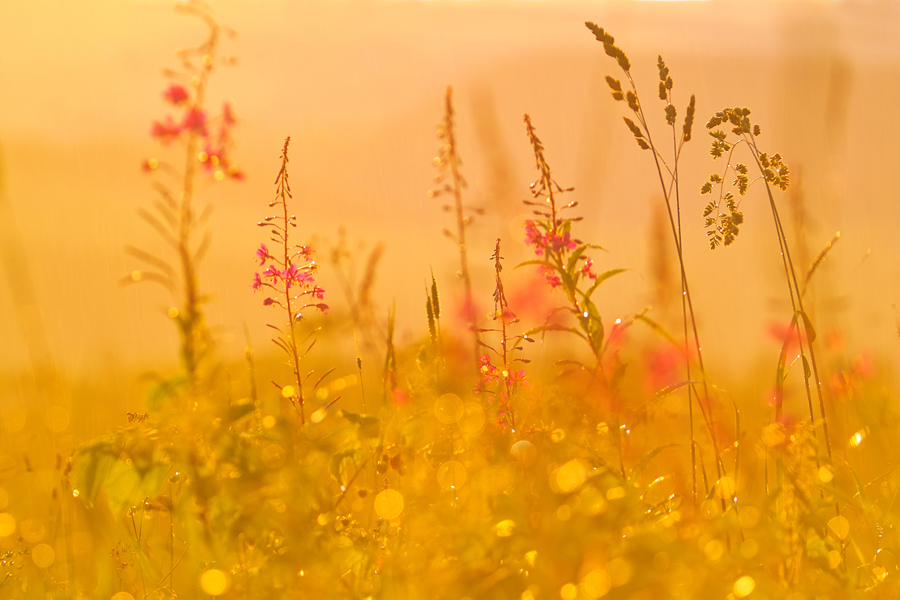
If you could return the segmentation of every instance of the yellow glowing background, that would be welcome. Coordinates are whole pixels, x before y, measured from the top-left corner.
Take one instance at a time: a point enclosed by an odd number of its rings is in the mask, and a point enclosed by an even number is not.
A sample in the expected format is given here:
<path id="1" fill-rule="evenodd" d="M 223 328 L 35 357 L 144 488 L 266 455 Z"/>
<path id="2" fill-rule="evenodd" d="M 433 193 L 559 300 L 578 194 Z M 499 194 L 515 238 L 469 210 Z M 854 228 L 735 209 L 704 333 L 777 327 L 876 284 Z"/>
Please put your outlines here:
<path id="1" fill-rule="evenodd" d="M 454 85 L 469 203 L 487 210 L 471 231 L 470 257 L 485 307 L 490 300 L 492 240 L 502 235 L 510 260 L 524 258 L 520 223 L 534 166 L 521 121 L 527 111 L 539 128 L 558 181 L 574 187 L 585 219 L 580 234 L 604 246 L 603 265 L 633 270 L 609 284 L 602 305 L 608 318 L 652 304 L 650 214 L 661 204 L 649 159 L 635 147 L 603 82 L 608 60 L 582 23 L 588 19 L 606 26 L 629 51 L 639 85 L 654 81 L 656 53 L 663 54 L 675 78 L 677 98 L 697 94 L 699 124 L 718 108 L 739 104 L 752 108 L 767 148 L 783 153 L 799 185 L 779 198 L 793 232 L 792 204 L 801 194 L 807 262 L 839 229 L 843 236 L 818 275 L 815 300 L 822 313 L 820 329 L 840 331 L 853 344 L 883 355 L 896 353 L 895 304 L 900 296 L 896 167 L 900 120 L 894 117 L 900 74 L 900 7 L 889 1 L 542 2 L 478 0 L 470 2 L 221 0 L 213 3 L 218 20 L 239 34 L 223 44 L 223 54 L 238 57 L 237 66 L 217 71 L 209 89 L 211 106 L 230 99 L 238 116 L 236 157 L 248 180 L 206 187 L 199 200 L 213 204 L 213 245 L 202 272 L 202 285 L 214 295 L 208 319 L 221 330 L 220 352 L 229 359 L 241 356 L 244 322 L 261 345 L 266 314 L 248 288 L 259 234 L 255 224 L 265 211 L 282 139 L 293 136 L 293 178 L 302 233 L 325 250 L 345 227 L 350 245 L 387 243 L 376 290 L 382 310 L 396 298 L 400 331 L 408 339 L 424 329 L 420 286 L 431 270 L 449 283 L 458 264 L 451 243 L 439 235 L 449 218 L 428 197 L 445 85 Z M 165 316 L 168 299 L 149 287 L 118 285 L 137 265 L 122 251 L 127 243 L 154 249 L 159 239 L 136 215 L 154 196 L 138 164 L 161 150 L 149 135 L 150 123 L 164 115 L 162 67 L 175 67 L 174 51 L 202 40 L 202 24 L 173 14 L 171 2 L 144 0 L 7 0 L 0 4 L 0 140 L 3 174 L 0 205 L 5 277 L 0 285 L 0 366 L 13 373 L 32 367 L 25 340 L 40 326 L 52 357 L 68 374 L 160 363 L 174 365 L 177 339 Z M 766 328 L 789 314 L 772 227 L 762 197 L 752 195 L 743 206 L 748 220 L 735 247 L 709 252 L 699 215 L 704 202 L 695 192 L 713 168 L 700 127 L 681 167 L 687 259 L 712 369 L 735 369 L 747 354 L 773 345 Z M 319 276 L 337 309 L 341 304 L 338 284 L 326 264 Z"/>

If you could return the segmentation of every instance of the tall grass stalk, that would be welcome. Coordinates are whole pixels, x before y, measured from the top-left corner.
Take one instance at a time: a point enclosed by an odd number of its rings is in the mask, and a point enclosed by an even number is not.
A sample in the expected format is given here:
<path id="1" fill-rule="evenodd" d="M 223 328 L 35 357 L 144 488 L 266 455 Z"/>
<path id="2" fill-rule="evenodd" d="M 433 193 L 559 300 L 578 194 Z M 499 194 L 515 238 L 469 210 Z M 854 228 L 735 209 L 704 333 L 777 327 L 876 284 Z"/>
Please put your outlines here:
<path id="1" fill-rule="evenodd" d="M 734 175 L 733 184 L 741 198 L 755 181 L 761 180 L 765 189 L 774 224 L 792 309 L 792 318 L 776 370 L 775 423 L 783 422 L 784 387 L 789 337 L 796 335 L 803 372 L 804 386 L 811 424 L 815 425 L 816 419 L 812 395 L 813 379 L 821 418 L 828 461 L 832 460 L 831 442 L 814 344 L 816 333 L 810 317 L 804 308 L 803 299 L 804 286 L 800 285 L 790 251 L 786 233 L 772 191 L 773 186 L 786 190 L 790 182 L 790 172 L 780 154 L 768 154 L 760 150 L 756 140 L 761 133 L 760 125 L 753 125 L 749 117 L 751 111 L 746 108 L 734 107 L 716 112 L 706 125 L 712 139 L 710 154 L 717 159 L 727 154 L 728 159 L 722 175 L 713 173 L 701 189 L 701 193 L 710 194 L 715 187 L 719 186 L 719 197 L 707 204 L 704 214 L 711 248 L 730 245 L 737 237 L 743 217 L 732 191 L 726 191 L 725 183 L 730 170 Z M 736 150 L 742 143 L 748 148 L 759 176 L 751 181 L 747 166 L 741 163 L 733 163 L 732 158 Z M 730 132 L 737 138 L 729 141 L 727 133 L 718 127 L 722 125 L 731 126 Z M 815 263 L 808 272 L 807 280 L 814 273 Z"/>
<path id="2" fill-rule="evenodd" d="M 165 72 L 172 83 L 163 95 L 167 103 L 183 112 L 179 122 L 169 116 L 153 124 L 151 135 L 165 146 L 177 141 L 181 144 L 184 151 L 181 170 L 154 157 L 143 162 L 144 171 L 152 174 L 163 173 L 172 181 L 172 187 L 155 178 L 154 186 L 160 197 L 154 206 L 155 212 L 141 210 L 138 214 L 156 230 L 177 255 L 177 269 L 173 269 L 167 261 L 152 253 L 131 247 L 126 250 L 147 266 L 146 270 L 135 270 L 130 277 L 130 281 L 149 281 L 161 284 L 175 297 L 177 306 L 169 309 L 168 314 L 178 325 L 181 342 L 180 356 L 188 389 L 196 393 L 202 364 L 212 349 L 212 336 L 205 320 L 203 305 L 209 298 L 201 291 L 198 276 L 198 265 L 208 249 L 210 241 L 208 233 L 203 235 L 198 243 L 197 236 L 209 213 L 207 209 L 198 214 L 195 201 L 195 189 L 200 165 L 208 172 L 213 180 L 243 179 L 243 174 L 230 160 L 230 130 L 236 122 L 230 105 L 226 102 L 219 117 L 212 119 L 207 114 L 206 94 L 209 80 L 216 67 L 228 62 L 219 60 L 218 51 L 221 35 L 231 31 L 217 24 L 208 6 L 197 0 L 189 0 L 176 6 L 177 10 L 201 19 L 208 28 L 208 37 L 199 46 L 178 52 L 182 70 L 169 70 Z M 210 129 L 214 122 L 219 123 L 216 132 Z"/>
<path id="3" fill-rule="evenodd" d="M 463 316 L 466 322 L 466 326 L 473 336 L 473 354 L 476 364 L 480 351 L 480 337 L 475 325 L 476 319 L 471 279 L 469 268 L 466 230 L 473 220 L 466 212 L 462 197 L 462 191 L 467 185 L 460 169 L 462 162 L 459 155 L 452 87 L 448 86 L 445 93 L 444 114 L 437 136 L 443 143 L 434 162 L 439 172 L 434 181 L 443 185 L 428 192 L 429 197 L 437 197 L 443 194 L 450 194 L 453 200 L 453 204 L 445 204 L 443 209 L 455 214 L 456 232 L 444 228 L 444 234 L 458 245 L 460 267 L 459 275 L 463 282 Z M 450 182 L 444 182 L 446 170 L 450 175 Z"/>
<path id="4" fill-rule="evenodd" d="M 627 79 L 629 89 L 624 90 L 620 81 L 610 76 L 605 78 L 615 101 L 624 101 L 635 116 L 637 123 L 625 116 L 624 120 L 640 148 L 651 151 L 664 200 L 678 260 L 681 284 L 682 328 L 684 343 L 686 381 L 692 381 L 691 370 L 691 349 L 696 353 L 703 393 L 702 400 L 698 394 L 698 404 L 707 427 L 715 456 L 717 480 L 724 476 L 724 466 L 718 444 L 712 412 L 709 386 L 697 327 L 693 301 L 686 273 L 683 251 L 679 171 L 678 164 L 684 144 L 692 140 L 692 129 L 695 113 L 695 96 L 691 96 L 680 132 L 677 127 L 677 110 L 672 101 L 673 81 L 662 57 L 658 56 L 659 84 L 659 99 L 665 102 L 665 115 L 667 124 L 671 129 L 673 151 L 671 165 L 667 163 L 660 150 L 653 141 L 650 128 L 633 78 L 630 71 L 631 65 L 627 56 L 615 43 L 615 39 L 602 28 L 591 22 L 585 22 L 587 27 L 603 45 L 606 54 L 615 59 Z M 692 470 L 692 490 L 694 502 L 698 501 L 697 474 L 697 462 L 694 423 L 694 396 L 697 392 L 692 384 L 687 386 L 689 429 Z"/>

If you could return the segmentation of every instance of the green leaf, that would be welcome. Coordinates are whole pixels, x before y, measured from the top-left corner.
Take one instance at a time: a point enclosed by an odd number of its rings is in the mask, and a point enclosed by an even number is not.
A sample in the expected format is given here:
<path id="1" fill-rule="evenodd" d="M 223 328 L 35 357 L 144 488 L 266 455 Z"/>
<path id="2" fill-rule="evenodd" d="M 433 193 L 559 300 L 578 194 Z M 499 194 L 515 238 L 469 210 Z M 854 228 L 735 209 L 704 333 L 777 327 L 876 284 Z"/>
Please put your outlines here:
<path id="1" fill-rule="evenodd" d="M 575 269 L 577 266 L 577 262 L 589 246 L 590 245 L 585 243 L 580 245 L 574 250 L 569 258 L 566 268 L 566 270 L 570 277 L 572 277 Z"/>
<path id="2" fill-rule="evenodd" d="M 786 364 L 788 347 L 790 342 L 790 338 L 798 322 L 798 318 L 799 310 L 793 316 L 788 330 L 788 334 L 785 337 L 776 370 L 776 377 L 779 385 L 785 380 L 785 366 Z"/>
<path id="3" fill-rule="evenodd" d="M 654 320 L 642 313 L 635 315 L 635 319 L 642 322 L 651 328 L 656 333 L 664 339 L 680 349 L 681 347 L 676 339 L 661 325 Z"/>
<path id="4" fill-rule="evenodd" d="M 855 481 L 860 499 L 863 511 L 867 519 L 871 521 L 877 520 L 872 515 L 873 504 L 867 493 L 864 485 L 854 469 L 849 464 L 847 465 L 851 472 Z"/>
<path id="5" fill-rule="evenodd" d="M 805 311 L 797 311 L 802 318 L 807 337 L 809 343 L 813 343 L 816 339 L 816 332 L 811 321 L 811 320 Z"/>
<path id="6" fill-rule="evenodd" d="M 117 459 L 110 443 L 105 441 L 99 441 L 84 447 L 78 451 L 75 457 L 72 476 L 73 488 L 79 492 L 79 496 L 88 506 L 92 507 L 108 476 Z"/>
<path id="7" fill-rule="evenodd" d="M 229 407 L 228 417 L 230 422 L 236 421 L 252 412 L 255 408 L 252 402 L 246 401 L 247 402 L 231 404 Z"/>
<path id="8" fill-rule="evenodd" d="M 537 333 L 543 333 L 549 331 L 562 331 L 571 333 L 581 338 L 587 342 L 590 343 L 587 337 L 575 327 L 569 327 L 557 324 L 548 324 L 529 329 L 522 335 L 526 335 L 530 337 Z"/>
<path id="9" fill-rule="evenodd" d="M 634 483 L 642 472 L 649 464 L 656 457 L 665 449 L 677 447 L 680 445 L 673 443 L 661 445 L 648 452 L 638 461 L 630 471 L 628 479 L 629 482 Z"/>
<path id="10" fill-rule="evenodd" d="M 142 476 L 134 466 L 127 464 L 123 461 L 117 459 L 110 469 L 103 485 L 102 490 L 106 495 L 110 508 L 114 513 L 124 513 L 132 506 L 141 504 L 146 498 L 156 496 L 166 481 L 171 465 L 158 464 L 153 466 Z"/>
<path id="11" fill-rule="evenodd" d="M 189 378 L 184 375 L 177 375 L 169 379 L 160 379 L 148 390 L 145 402 L 147 409 L 151 412 L 157 412 L 170 400 L 180 394 L 189 385 Z"/>
<path id="12" fill-rule="evenodd" d="M 377 417 L 370 415 L 354 413 L 341 410 L 338 414 L 358 427 L 358 435 L 362 438 L 375 438 L 379 437 L 381 429 L 381 422 Z"/>
<path id="13" fill-rule="evenodd" d="M 352 475 L 349 472 L 349 468 L 357 464 L 358 448 L 352 448 L 335 453 L 331 458 L 329 469 L 331 474 L 340 485 L 345 486 Z"/>

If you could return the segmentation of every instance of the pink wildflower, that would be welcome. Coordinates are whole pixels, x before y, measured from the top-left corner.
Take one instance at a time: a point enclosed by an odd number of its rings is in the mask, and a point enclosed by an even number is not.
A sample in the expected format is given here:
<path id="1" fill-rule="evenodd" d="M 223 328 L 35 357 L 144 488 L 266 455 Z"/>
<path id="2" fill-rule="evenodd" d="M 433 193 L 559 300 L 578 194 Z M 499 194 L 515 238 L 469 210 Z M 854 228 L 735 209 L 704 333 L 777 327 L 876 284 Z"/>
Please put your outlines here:
<path id="1" fill-rule="evenodd" d="M 525 373 L 524 369 L 520 369 L 517 371 L 510 371 L 509 374 L 508 379 L 511 384 L 517 384 L 528 385 L 528 383 L 525 379 Z"/>
<path id="2" fill-rule="evenodd" d="M 596 279 L 597 275 L 593 270 L 593 258 L 587 258 L 582 266 L 581 273 L 585 275 L 591 279 Z"/>
<path id="3" fill-rule="evenodd" d="M 289 267 L 282 272 L 282 277 L 284 278 L 286 287 L 289 288 L 294 284 L 302 285 L 305 283 L 311 283 L 314 281 L 308 272 L 297 268 L 295 264 L 290 264 Z"/>
<path id="4" fill-rule="evenodd" d="M 274 304 L 275 302 L 274 298 L 268 297 L 263 301 L 263 305 L 266 306 L 268 306 Z"/>
<path id="5" fill-rule="evenodd" d="M 571 235 L 567 232 L 561 236 L 559 235 L 553 235 L 552 244 L 552 248 L 556 253 L 564 250 L 572 250 L 577 247 L 577 243 L 571 239 Z"/>
<path id="6" fill-rule="evenodd" d="M 173 140 L 179 136 L 182 130 L 180 126 L 179 127 L 169 115 L 164 122 L 156 121 L 153 124 L 151 131 L 151 136 L 158 139 L 162 144 L 167 145 Z"/>
<path id="7" fill-rule="evenodd" d="M 273 265 L 269 265 L 265 270 L 262 275 L 263 277 L 272 278 L 273 282 L 277 282 L 280 277 L 282 277 L 282 273 Z"/>
<path id="8" fill-rule="evenodd" d="M 535 254 L 541 255 L 545 250 L 547 245 L 546 238 L 539 230 L 536 224 L 531 220 L 525 220 L 525 244 L 535 245 Z"/>
<path id="9" fill-rule="evenodd" d="M 206 114 L 201 110 L 197 108 L 191 108 L 186 114 L 181 127 L 185 130 L 189 130 L 196 134 L 204 137 L 207 135 L 206 122 Z"/>
<path id="10" fill-rule="evenodd" d="M 391 395 L 394 406 L 398 407 L 402 407 L 408 403 L 410 399 L 410 395 L 402 389 L 398 387 L 393 390 Z"/>
<path id="11" fill-rule="evenodd" d="M 258 290 L 263 284 L 259 273 L 255 273 L 254 276 L 253 282 L 252 282 L 251 286 L 253 290 Z"/>
<path id="12" fill-rule="evenodd" d="M 185 88 L 179 85 L 172 85 L 164 92 L 163 96 L 165 100 L 173 105 L 177 106 L 189 99 L 189 95 Z"/>
<path id="13" fill-rule="evenodd" d="M 255 252 L 260 261 L 260 266 L 264 265 L 267 259 L 274 258 L 270 254 L 265 244 L 261 244 L 259 249 Z"/>
<path id="14" fill-rule="evenodd" d="M 312 252 L 313 252 L 310 246 L 307 245 L 299 246 L 298 253 L 307 261 L 311 260 Z"/>
<path id="15" fill-rule="evenodd" d="M 316 284 L 310 292 L 313 298 L 320 300 L 323 299 L 324 294 L 325 290 L 317 285 Z"/>
<path id="16" fill-rule="evenodd" d="M 550 285 L 551 288 L 555 288 L 561 286 L 561 281 L 559 277 L 555 272 L 552 267 L 544 265 L 538 267 L 541 273 L 545 278 L 546 282 Z"/>

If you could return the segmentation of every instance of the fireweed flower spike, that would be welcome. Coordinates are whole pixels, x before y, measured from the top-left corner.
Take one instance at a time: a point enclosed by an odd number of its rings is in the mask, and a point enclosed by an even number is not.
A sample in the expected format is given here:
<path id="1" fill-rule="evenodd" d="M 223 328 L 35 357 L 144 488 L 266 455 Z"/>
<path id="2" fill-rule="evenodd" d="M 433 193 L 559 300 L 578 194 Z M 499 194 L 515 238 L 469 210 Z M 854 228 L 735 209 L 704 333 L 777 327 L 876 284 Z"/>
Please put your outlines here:
<path id="1" fill-rule="evenodd" d="M 508 427 L 514 434 L 516 430 L 516 419 L 512 399 L 518 387 L 529 384 L 525 379 L 525 370 L 518 366 L 531 361 L 514 356 L 523 350 L 522 341 L 534 342 L 526 335 L 510 336 L 509 327 L 518 323 L 518 319 L 508 305 L 501 275 L 502 267 L 500 252 L 500 241 L 498 237 L 491 259 L 494 263 L 495 275 L 494 305 L 493 320 L 500 322 L 500 328 L 479 329 L 485 338 L 479 344 L 485 348 L 485 352 L 478 357 L 478 377 L 474 393 L 486 395 L 489 404 L 497 404 L 497 424 L 504 430 Z M 489 340 L 496 333 L 500 333 L 499 348 L 488 344 L 485 340 Z M 495 355 L 499 362 L 498 366 L 492 363 L 491 354 Z"/>
<path id="2" fill-rule="evenodd" d="M 288 212 L 288 203 L 292 198 L 287 167 L 290 136 L 285 141 L 281 154 L 282 166 L 276 178 L 276 197 L 268 206 L 281 208 L 280 213 L 265 218 L 258 225 L 267 229 L 271 236 L 270 240 L 279 250 L 273 255 L 264 243 L 254 252 L 260 266 L 267 267 L 260 273 L 254 273 L 251 286 L 254 291 L 265 290 L 269 295 L 262 301 L 264 306 L 275 306 L 285 311 L 287 323 L 282 327 L 270 325 L 279 334 L 273 340 L 286 354 L 293 373 L 292 379 L 296 385 L 275 385 L 282 391 L 282 396 L 290 401 L 301 418 L 301 423 L 305 423 L 305 403 L 311 390 L 306 390 L 305 381 L 300 372 L 300 363 L 311 346 L 304 353 L 298 349 L 297 329 L 303 317 L 303 311 L 307 308 L 327 313 L 329 305 L 316 301 L 324 299 L 325 290 L 317 285 L 313 276 L 318 267 L 313 257 L 313 249 L 307 245 L 292 245 L 290 241 L 290 229 L 297 227 L 297 217 Z"/>
<path id="3" fill-rule="evenodd" d="M 160 197 L 151 210 L 141 211 L 141 215 L 177 253 L 177 267 L 170 266 L 173 261 L 132 247 L 127 248 L 128 252 L 147 265 L 145 270 L 135 272 L 128 281 L 152 281 L 162 284 L 173 294 L 175 303 L 167 312 L 178 325 L 181 340 L 181 356 L 188 386 L 195 391 L 200 369 L 212 346 L 212 337 L 205 322 L 202 306 L 208 295 L 200 289 L 197 272 L 199 262 L 208 247 L 208 235 L 197 236 L 203 221 L 203 211 L 197 211 L 195 189 L 198 163 L 209 169 L 214 180 L 242 179 L 242 172 L 231 162 L 231 130 L 236 123 L 230 107 L 219 117 L 211 118 L 206 107 L 206 91 L 209 78 L 220 61 L 217 55 L 221 34 L 230 31 L 217 24 L 206 5 L 196 0 L 189 0 L 178 5 L 178 10 L 202 20 L 209 29 L 208 38 L 197 47 L 180 51 L 181 69 L 168 71 L 169 84 L 160 96 L 175 114 L 168 114 L 152 123 L 149 134 L 165 147 L 176 145 L 184 150 L 182 168 L 152 157 L 142 162 L 141 169 L 155 179 L 154 186 Z"/>
<path id="4" fill-rule="evenodd" d="M 532 124 L 530 116 L 526 114 L 524 120 L 528 137 L 533 149 L 536 167 L 540 174 L 539 178 L 529 186 L 534 200 L 526 200 L 524 204 L 533 207 L 532 211 L 536 218 L 525 221 L 525 241 L 540 258 L 527 261 L 521 265 L 536 265 L 550 288 L 564 290 L 568 305 L 561 309 L 572 314 L 578 324 L 577 328 L 549 324 L 531 331 L 564 330 L 576 334 L 589 344 L 597 362 L 597 369 L 602 377 L 601 359 L 604 349 L 604 330 L 598 309 L 591 297 L 604 280 L 621 273 L 624 269 L 613 269 L 599 275 L 593 271 L 594 261 L 585 254 L 589 249 L 599 249 L 596 245 L 584 242 L 572 236 L 571 229 L 574 222 L 580 221 L 582 217 L 562 217 L 563 212 L 578 206 L 577 200 L 561 206 L 557 205 L 560 194 L 572 192 L 574 188 L 562 188 L 552 177 L 551 170 L 544 156 L 544 148 Z"/>

